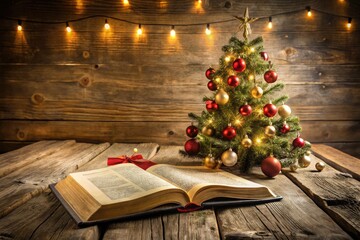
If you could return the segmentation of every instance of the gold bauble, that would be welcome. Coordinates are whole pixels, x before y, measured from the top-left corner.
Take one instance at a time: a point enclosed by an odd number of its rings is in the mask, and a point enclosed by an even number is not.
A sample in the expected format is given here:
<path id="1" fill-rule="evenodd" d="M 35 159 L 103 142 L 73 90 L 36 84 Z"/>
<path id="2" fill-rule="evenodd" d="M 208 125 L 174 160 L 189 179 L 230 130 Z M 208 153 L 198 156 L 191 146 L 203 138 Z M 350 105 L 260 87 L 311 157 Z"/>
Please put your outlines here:
<path id="1" fill-rule="evenodd" d="M 271 137 L 275 136 L 276 132 L 276 130 L 274 126 L 270 125 L 268 126 L 266 126 L 265 129 L 265 134 L 270 137 Z"/>
<path id="2" fill-rule="evenodd" d="M 282 106 L 278 107 L 278 114 L 283 118 L 288 118 L 286 117 L 290 116 L 291 112 L 292 112 L 290 107 L 287 105 L 283 105 L 285 104 L 281 105 Z"/>
<path id="3" fill-rule="evenodd" d="M 290 171 L 295 172 L 297 171 L 298 167 L 298 165 L 296 164 L 292 164 L 289 166 L 290 170 Z"/>
<path id="4" fill-rule="evenodd" d="M 311 160 L 310 156 L 305 155 L 303 156 L 302 157 L 298 159 L 299 166 L 302 168 L 305 168 L 309 166 L 311 162 Z"/>
<path id="5" fill-rule="evenodd" d="M 221 157 L 222 163 L 226 166 L 230 167 L 235 165 L 237 163 L 238 157 L 236 153 L 232 151 L 231 147 L 230 149 L 227 150 L 222 153 Z"/>
<path id="6" fill-rule="evenodd" d="M 318 162 L 317 162 L 315 166 L 315 168 L 318 169 L 316 170 L 320 172 L 321 171 L 325 168 L 325 163 L 322 161 Z"/>
<path id="7" fill-rule="evenodd" d="M 215 102 L 220 105 L 225 105 L 229 100 L 229 95 L 222 89 L 220 89 L 217 93 L 215 97 Z"/>
<path id="8" fill-rule="evenodd" d="M 309 150 L 305 152 L 305 155 L 310 156 L 311 155 L 311 151 Z"/>
<path id="9" fill-rule="evenodd" d="M 254 98 L 261 98 L 263 94 L 263 89 L 261 87 L 257 86 L 256 85 L 253 89 L 252 87 L 251 94 Z"/>
<path id="10" fill-rule="evenodd" d="M 248 148 L 250 148 L 252 145 L 252 140 L 249 138 L 248 137 L 246 134 L 244 139 L 243 139 L 241 143 L 243 147 Z"/>
<path id="11" fill-rule="evenodd" d="M 213 127 L 209 126 L 204 126 L 202 129 L 202 134 L 206 135 L 207 136 L 211 136 L 215 133 L 215 129 Z"/>
<path id="12" fill-rule="evenodd" d="M 213 169 L 214 168 L 218 165 L 218 163 L 215 159 L 210 153 L 209 155 L 205 157 L 203 163 L 205 167 Z"/>

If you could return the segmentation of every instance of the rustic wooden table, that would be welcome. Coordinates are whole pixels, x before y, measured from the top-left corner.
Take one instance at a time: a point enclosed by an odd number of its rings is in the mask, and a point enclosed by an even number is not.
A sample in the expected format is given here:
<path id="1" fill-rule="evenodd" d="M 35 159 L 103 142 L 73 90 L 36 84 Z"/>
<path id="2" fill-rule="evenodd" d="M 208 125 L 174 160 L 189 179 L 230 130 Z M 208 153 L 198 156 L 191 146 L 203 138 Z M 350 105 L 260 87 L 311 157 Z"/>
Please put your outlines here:
<path id="1" fill-rule="evenodd" d="M 159 163 L 186 164 L 195 164 L 194 159 L 181 157 L 179 153 L 180 146 L 160 146 L 154 143 L 144 144 L 96 144 L 80 143 L 71 140 L 67 141 L 42 141 L 11 152 L 0 155 L 0 239 L 196 239 L 250 239 L 255 238 L 278 239 L 339 239 L 360 238 L 360 207 L 359 160 L 334 149 L 323 145 L 313 145 L 314 156 L 312 165 L 295 173 L 284 171 L 274 179 L 265 178 L 257 168 L 244 177 L 265 185 L 284 197 L 283 201 L 254 206 L 223 208 L 186 213 L 168 214 L 130 221 L 118 222 L 79 229 L 62 206 L 49 190 L 48 185 L 58 181 L 73 171 L 81 171 L 105 167 L 107 157 L 125 154 L 131 155 L 134 147 L 146 158 Z M 342 171 L 340 171 L 328 165 L 323 172 L 315 172 L 314 165 L 321 158 Z"/>

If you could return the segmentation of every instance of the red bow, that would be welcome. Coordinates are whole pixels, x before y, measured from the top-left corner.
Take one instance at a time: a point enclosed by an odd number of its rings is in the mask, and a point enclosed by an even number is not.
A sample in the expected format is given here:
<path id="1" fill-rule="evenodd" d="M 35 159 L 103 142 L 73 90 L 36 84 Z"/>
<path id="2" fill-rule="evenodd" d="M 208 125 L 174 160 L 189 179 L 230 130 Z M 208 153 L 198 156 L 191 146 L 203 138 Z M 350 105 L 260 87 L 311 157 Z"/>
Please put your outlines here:
<path id="1" fill-rule="evenodd" d="M 129 157 L 125 155 L 124 155 L 117 157 L 109 157 L 107 161 L 107 164 L 108 166 L 113 165 L 124 163 L 132 163 L 145 170 L 150 167 L 157 164 L 149 160 L 143 159 L 143 156 L 140 154 L 135 154 Z"/>

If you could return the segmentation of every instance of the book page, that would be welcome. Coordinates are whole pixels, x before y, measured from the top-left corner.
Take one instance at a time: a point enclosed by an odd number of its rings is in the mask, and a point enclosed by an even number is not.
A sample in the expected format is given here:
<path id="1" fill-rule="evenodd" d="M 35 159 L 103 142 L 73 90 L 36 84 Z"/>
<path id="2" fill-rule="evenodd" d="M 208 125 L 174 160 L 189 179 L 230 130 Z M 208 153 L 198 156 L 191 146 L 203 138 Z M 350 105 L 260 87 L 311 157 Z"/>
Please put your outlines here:
<path id="1" fill-rule="evenodd" d="M 146 170 L 166 180 L 188 192 L 189 195 L 193 195 L 196 191 L 202 187 L 211 185 L 236 187 L 239 188 L 260 188 L 265 187 L 261 185 L 237 176 L 221 170 L 210 169 L 203 167 L 174 166 L 170 165 L 163 164 L 161 165 L 156 165 Z"/>
<path id="2" fill-rule="evenodd" d="M 95 198 L 102 204 L 107 204 L 113 202 L 126 201 L 166 189 L 172 189 L 176 188 L 175 186 L 162 179 L 155 176 L 132 164 L 122 164 L 118 165 L 96 170 L 69 174 Z"/>

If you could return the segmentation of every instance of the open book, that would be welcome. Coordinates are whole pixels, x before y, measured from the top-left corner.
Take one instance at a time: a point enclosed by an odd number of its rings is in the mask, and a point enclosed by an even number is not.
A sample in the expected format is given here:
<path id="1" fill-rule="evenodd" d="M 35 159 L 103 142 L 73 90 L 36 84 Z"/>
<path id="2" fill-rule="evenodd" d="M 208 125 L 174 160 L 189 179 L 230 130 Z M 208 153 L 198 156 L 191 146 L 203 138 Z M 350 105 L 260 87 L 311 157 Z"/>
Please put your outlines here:
<path id="1" fill-rule="evenodd" d="M 162 206 L 171 206 L 172 209 L 189 205 L 189 203 L 206 206 L 207 200 L 222 198 L 221 205 L 226 204 L 225 197 L 231 203 L 236 203 L 236 199 L 246 199 L 251 202 L 261 200 L 266 202 L 280 199 L 266 187 L 221 170 L 215 170 L 202 167 L 175 166 L 163 164 L 156 165 L 144 170 L 131 163 L 127 163 L 90 171 L 72 173 L 51 188 L 79 225 L 90 224 L 153 211 Z M 210 205 L 219 205 L 219 201 L 210 201 Z"/>

